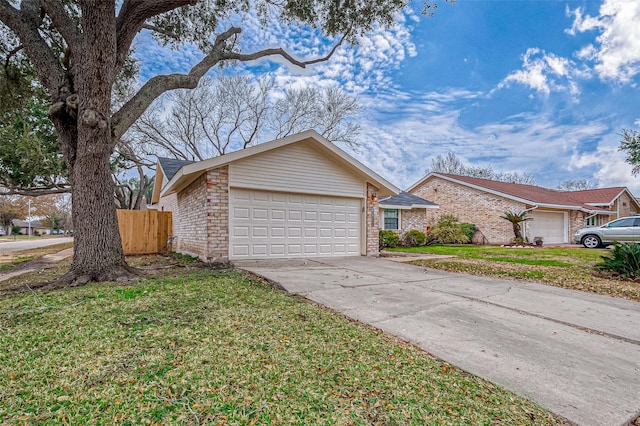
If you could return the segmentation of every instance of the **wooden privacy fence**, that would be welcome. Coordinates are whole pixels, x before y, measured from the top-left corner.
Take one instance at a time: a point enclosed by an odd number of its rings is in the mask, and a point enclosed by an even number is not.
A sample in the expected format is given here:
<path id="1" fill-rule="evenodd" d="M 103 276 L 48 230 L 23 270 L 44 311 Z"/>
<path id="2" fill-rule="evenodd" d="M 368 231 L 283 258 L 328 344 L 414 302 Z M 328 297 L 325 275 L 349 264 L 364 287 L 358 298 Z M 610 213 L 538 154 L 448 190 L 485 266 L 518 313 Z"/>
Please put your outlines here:
<path id="1" fill-rule="evenodd" d="M 152 210 L 124 210 L 118 209 L 117 214 L 120 234 L 125 255 L 134 254 L 144 254 L 163 253 L 171 251 L 169 240 L 172 234 L 172 216 L 171 212 L 167 212 Z"/>

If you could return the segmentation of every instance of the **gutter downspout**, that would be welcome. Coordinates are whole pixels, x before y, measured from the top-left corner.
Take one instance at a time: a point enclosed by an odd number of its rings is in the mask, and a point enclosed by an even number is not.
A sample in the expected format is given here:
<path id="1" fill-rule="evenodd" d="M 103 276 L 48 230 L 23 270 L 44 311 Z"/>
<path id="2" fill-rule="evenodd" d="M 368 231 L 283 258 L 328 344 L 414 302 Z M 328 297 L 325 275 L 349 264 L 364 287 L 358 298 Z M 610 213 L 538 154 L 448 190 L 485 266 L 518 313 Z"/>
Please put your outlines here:
<path id="1" fill-rule="evenodd" d="M 534 210 L 539 208 L 539 204 L 538 206 L 537 204 L 532 207 L 524 210 L 519 214 L 527 213 Z M 524 230 L 524 235 L 525 241 L 528 237 L 528 226 L 524 225 L 526 226 L 523 226 Z"/>

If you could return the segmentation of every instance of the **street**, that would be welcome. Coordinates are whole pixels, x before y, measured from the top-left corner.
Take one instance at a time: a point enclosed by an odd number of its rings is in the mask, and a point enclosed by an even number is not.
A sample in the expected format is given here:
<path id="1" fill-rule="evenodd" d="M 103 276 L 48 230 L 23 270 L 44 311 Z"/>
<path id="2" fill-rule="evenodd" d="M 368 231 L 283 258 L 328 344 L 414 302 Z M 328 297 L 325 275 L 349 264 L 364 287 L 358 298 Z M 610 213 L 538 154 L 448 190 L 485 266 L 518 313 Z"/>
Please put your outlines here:
<path id="1" fill-rule="evenodd" d="M 23 240 L 0 242 L 0 254 L 4 254 L 10 252 L 26 250 L 49 246 L 69 242 L 73 242 L 73 237 L 49 238 L 34 237 L 29 240 Z"/>

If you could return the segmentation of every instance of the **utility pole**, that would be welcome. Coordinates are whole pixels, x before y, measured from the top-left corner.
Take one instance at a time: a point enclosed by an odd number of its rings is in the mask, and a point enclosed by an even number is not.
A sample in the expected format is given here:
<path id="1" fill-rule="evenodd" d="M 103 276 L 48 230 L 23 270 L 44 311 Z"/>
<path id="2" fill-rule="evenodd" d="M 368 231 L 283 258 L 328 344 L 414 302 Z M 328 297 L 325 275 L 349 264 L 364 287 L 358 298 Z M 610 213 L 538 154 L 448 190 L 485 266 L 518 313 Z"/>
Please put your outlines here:
<path id="1" fill-rule="evenodd" d="M 28 223 L 28 236 L 30 239 L 31 235 L 31 199 L 28 199 L 28 215 L 27 219 Z"/>

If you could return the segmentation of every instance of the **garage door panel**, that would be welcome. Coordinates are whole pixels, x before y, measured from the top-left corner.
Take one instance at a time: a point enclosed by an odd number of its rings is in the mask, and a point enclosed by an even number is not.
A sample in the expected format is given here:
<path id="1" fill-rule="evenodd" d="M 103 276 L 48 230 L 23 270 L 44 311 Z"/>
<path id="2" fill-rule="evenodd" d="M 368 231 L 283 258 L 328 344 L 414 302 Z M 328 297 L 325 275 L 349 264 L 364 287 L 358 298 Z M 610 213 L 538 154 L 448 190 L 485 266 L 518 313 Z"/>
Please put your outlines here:
<path id="1" fill-rule="evenodd" d="M 234 259 L 261 257 L 287 257 L 306 256 L 361 255 L 360 240 L 361 200 L 347 198 L 279 193 L 232 188 L 231 192 L 230 243 L 230 257 Z"/>
<path id="2" fill-rule="evenodd" d="M 531 216 L 534 219 L 528 223 L 529 235 L 529 239 L 532 240 L 536 237 L 542 237 L 545 244 L 549 244 L 566 243 L 567 238 L 565 228 L 565 214 L 561 212 L 552 212 L 534 211 Z"/>
<path id="3" fill-rule="evenodd" d="M 266 209 L 260 208 L 255 208 L 252 210 L 253 214 L 253 216 L 252 214 L 254 220 L 267 220 L 268 218 L 268 212 Z"/>

